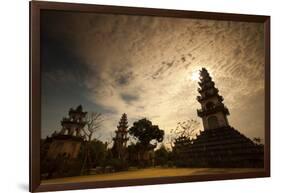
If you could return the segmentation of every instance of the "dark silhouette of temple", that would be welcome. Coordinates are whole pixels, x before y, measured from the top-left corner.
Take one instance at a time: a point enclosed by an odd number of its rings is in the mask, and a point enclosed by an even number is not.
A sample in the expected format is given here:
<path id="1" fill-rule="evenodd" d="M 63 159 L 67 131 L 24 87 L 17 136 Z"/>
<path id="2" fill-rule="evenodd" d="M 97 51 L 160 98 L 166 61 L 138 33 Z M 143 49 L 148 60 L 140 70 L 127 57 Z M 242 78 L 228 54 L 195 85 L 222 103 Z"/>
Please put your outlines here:
<path id="1" fill-rule="evenodd" d="M 196 98 L 201 105 L 201 109 L 197 110 L 197 115 L 202 118 L 204 130 L 200 132 L 196 139 L 192 140 L 187 140 L 177 147 L 180 152 L 180 159 L 184 160 L 186 166 L 201 167 L 263 167 L 264 155 L 264 149 L 263 145 L 256 144 L 251 140 L 229 125 L 227 117 L 230 114 L 228 108 L 223 103 L 223 96 L 219 95 L 219 91 L 215 86 L 214 82 L 206 69 L 202 68 L 200 72 L 200 79 L 198 91 L 200 95 Z"/>
<path id="2" fill-rule="evenodd" d="M 86 123 L 85 118 L 87 112 L 83 112 L 82 106 L 80 104 L 76 109 L 72 109 L 72 108 L 69 110 L 68 117 L 64 117 L 61 122 L 62 130 L 58 133 L 53 133 L 49 150 L 47 156 L 51 158 L 55 158 L 59 155 L 64 155 L 70 158 L 75 158 L 77 157 L 80 150 L 81 143 L 83 140 L 83 138 L 81 134 L 82 130 Z"/>
<path id="3" fill-rule="evenodd" d="M 42 178 L 49 178 L 76 175 L 80 173 L 81 165 L 81 149 L 84 144 L 85 140 L 82 134 L 82 130 L 86 123 L 85 117 L 88 112 L 84 112 L 80 104 L 76 109 L 71 108 L 68 113 L 68 117 L 64 117 L 61 122 L 61 128 L 60 132 L 54 132 L 51 137 L 47 137 L 41 144 L 41 173 L 48 175 Z"/>
<path id="4" fill-rule="evenodd" d="M 197 100 L 201 105 L 201 109 L 197 110 L 197 115 L 202 118 L 204 130 L 216 129 L 217 128 L 224 127 L 228 127 L 229 125 L 227 117 L 228 114 L 229 116 L 229 111 L 227 108 L 223 103 L 223 98 L 220 94 L 219 96 L 219 91 L 215 86 L 215 84 L 210 76 L 208 72 L 204 67 L 200 72 L 200 83 L 199 81 L 200 88 L 198 88 L 198 91 L 200 95 L 201 96 L 197 96 Z"/>
<path id="5" fill-rule="evenodd" d="M 118 159 L 125 160 L 127 157 L 127 142 L 129 138 L 127 136 L 128 130 L 127 132 L 128 126 L 127 115 L 124 113 L 121 118 L 117 127 L 117 129 L 115 132 L 116 134 L 114 138 L 113 139 L 114 143 L 112 148 L 112 152 L 113 156 L 114 157 Z"/>

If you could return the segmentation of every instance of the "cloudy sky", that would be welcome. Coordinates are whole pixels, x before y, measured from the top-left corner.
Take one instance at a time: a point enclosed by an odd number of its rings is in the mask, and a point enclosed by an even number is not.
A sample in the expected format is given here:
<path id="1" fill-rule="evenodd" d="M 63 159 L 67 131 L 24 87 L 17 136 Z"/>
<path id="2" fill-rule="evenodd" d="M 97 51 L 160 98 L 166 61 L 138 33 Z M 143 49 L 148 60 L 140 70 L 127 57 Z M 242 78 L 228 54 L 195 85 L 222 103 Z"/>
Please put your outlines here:
<path id="1" fill-rule="evenodd" d="M 148 118 L 167 133 L 176 126 L 178 122 L 196 118 L 202 126 L 201 121 L 195 111 L 201 106 L 196 100 L 198 86 L 196 76 L 199 69 L 203 67 L 207 68 L 214 80 L 230 111 L 229 121 L 232 126 L 249 137 L 264 137 L 264 33 L 263 24 L 242 22 L 171 18 L 117 15 L 107 15 L 87 13 L 44 11 L 41 20 L 41 51 L 42 73 L 42 138 L 61 128 L 60 121 L 67 114 L 70 107 L 75 107 L 80 104 L 89 112 L 93 111 L 102 113 L 106 119 L 99 133 L 102 139 L 108 139 L 111 133 L 115 130 L 122 113 L 127 113 L 130 126 L 136 120 L 144 117 Z"/>

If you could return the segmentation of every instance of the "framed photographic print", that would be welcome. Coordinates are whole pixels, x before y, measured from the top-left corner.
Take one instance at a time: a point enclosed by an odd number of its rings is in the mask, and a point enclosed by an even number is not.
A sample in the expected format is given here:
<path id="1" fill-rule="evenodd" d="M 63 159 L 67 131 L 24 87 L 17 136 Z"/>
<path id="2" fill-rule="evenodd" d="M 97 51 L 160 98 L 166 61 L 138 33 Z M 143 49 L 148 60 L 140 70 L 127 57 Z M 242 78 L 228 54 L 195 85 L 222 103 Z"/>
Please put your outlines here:
<path id="1" fill-rule="evenodd" d="M 31 1 L 30 6 L 30 188 L 31 192 L 141 185 L 231 179 L 270 177 L 270 16 L 157 9 Z"/>

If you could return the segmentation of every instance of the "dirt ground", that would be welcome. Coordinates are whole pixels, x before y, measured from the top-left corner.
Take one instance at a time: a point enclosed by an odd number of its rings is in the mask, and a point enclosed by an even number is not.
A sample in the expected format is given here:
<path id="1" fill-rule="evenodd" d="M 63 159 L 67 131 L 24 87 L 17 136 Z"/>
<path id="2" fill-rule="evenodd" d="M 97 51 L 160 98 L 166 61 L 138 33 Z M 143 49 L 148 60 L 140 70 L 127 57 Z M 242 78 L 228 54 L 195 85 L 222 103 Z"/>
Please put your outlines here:
<path id="1" fill-rule="evenodd" d="M 85 182 L 106 181 L 116 180 L 131 179 L 148 178 L 161 177 L 184 176 L 196 175 L 211 174 L 218 174 L 235 173 L 252 172 L 256 172 L 263 171 L 263 169 L 249 168 L 149 168 L 145 169 L 140 169 L 133 171 L 128 171 L 112 173 L 102 174 L 91 175 L 71 177 L 53 179 L 47 180 L 43 180 L 41 184 L 73 183 L 74 182 Z"/>

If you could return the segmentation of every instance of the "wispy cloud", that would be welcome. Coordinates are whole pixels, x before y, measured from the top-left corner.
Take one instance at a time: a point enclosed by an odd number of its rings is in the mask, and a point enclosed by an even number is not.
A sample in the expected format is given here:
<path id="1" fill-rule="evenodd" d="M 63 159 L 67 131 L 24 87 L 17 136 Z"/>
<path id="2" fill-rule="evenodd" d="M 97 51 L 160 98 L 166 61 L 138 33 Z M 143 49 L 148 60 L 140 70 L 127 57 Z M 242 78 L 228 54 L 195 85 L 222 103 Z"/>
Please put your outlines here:
<path id="1" fill-rule="evenodd" d="M 226 103 L 230 110 L 230 123 L 242 132 L 250 136 L 263 136 L 264 127 L 263 123 L 264 109 L 264 58 L 263 25 L 254 23 L 167 18 L 135 16 L 103 15 L 84 13 L 47 13 L 46 18 L 55 18 L 54 22 L 49 22 L 46 27 L 52 36 L 69 37 L 73 46 L 72 50 L 79 58 L 88 71 L 88 75 L 84 77 L 83 83 L 87 91 L 87 99 L 105 109 L 110 109 L 111 113 L 106 115 L 110 119 L 104 124 L 107 132 L 114 130 L 122 113 L 126 112 L 131 121 L 144 117 L 151 119 L 153 123 L 168 131 L 176 127 L 176 123 L 191 118 L 197 118 L 196 109 L 201 106 L 195 99 L 197 95 L 197 82 L 191 79 L 192 73 L 204 66 L 209 70 Z"/>

